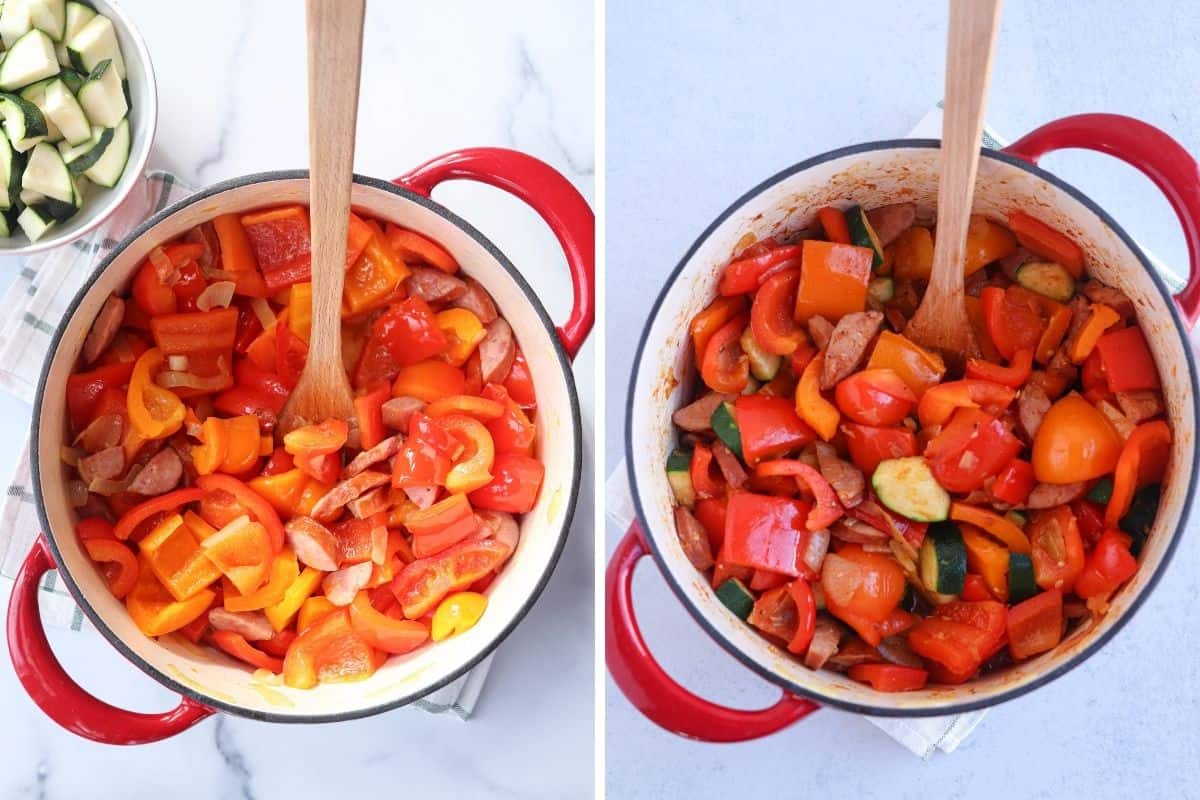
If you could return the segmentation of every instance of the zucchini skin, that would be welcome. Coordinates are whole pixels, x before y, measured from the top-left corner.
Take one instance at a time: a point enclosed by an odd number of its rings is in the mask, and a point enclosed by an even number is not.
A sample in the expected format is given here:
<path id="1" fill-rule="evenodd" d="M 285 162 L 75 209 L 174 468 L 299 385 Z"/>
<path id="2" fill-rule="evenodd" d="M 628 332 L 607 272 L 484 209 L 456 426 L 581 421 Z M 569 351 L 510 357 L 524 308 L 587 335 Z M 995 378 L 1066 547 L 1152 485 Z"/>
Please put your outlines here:
<path id="1" fill-rule="evenodd" d="M 1010 552 L 1009 557 L 1009 604 L 1016 604 L 1037 595 L 1040 590 L 1036 583 L 1031 559 L 1029 555 Z"/>
<path id="2" fill-rule="evenodd" d="M 846 211 L 845 215 L 850 234 L 852 244 L 869 249 L 873 252 L 872 269 L 877 270 L 884 262 L 883 248 L 880 240 L 870 224 L 865 211 L 860 205 Z"/>
<path id="3" fill-rule="evenodd" d="M 744 461 L 740 431 L 736 421 L 732 404 L 725 402 L 716 407 L 711 418 L 711 424 L 714 431 L 720 440 L 740 459 Z"/>
<path id="4" fill-rule="evenodd" d="M 922 544 L 919 563 L 921 579 L 928 589 L 943 595 L 960 595 L 964 589 L 967 570 L 967 555 L 961 532 L 957 524 L 949 522 L 939 522 L 931 525 Z"/>
<path id="5" fill-rule="evenodd" d="M 720 585 L 715 591 L 718 598 L 726 607 L 743 621 L 748 618 L 753 609 L 754 603 L 754 596 L 738 578 L 730 578 Z"/>

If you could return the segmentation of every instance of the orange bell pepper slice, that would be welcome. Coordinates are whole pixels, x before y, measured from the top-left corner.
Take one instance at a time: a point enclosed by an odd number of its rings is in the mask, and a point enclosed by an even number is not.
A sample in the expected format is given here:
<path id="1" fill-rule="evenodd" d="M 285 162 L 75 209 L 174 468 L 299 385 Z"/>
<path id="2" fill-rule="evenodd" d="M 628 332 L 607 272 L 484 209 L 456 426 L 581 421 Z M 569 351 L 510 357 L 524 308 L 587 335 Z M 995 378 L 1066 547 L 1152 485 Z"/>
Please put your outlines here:
<path id="1" fill-rule="evenodd" d="M 302 633 L 314 623 L 330 613 L 339 609 L 324 596 L 314 596 L 304 600 L 297 617 L 297 632 Z M 321 573 L 322 579 L 325 573 Z"/>
<path id="2" fill-rule="evenodd" d="M 112 538 L 91 538 L 83 540 L 83 545 L 92 561 L 100 565 L 110 591 L 118 600 L 123 599 L 134 587 L 138 579 L 139 569 L 137 557 L 128 546 Z"/>
<path id="3" fill-rule="evenodd" d="M 1070 238 L 1033 217 L 1021 211 L 1011 211 L 1008 217 L 1008 227 L 1022 246 L 1044 259 L 1059 263 L 1067 269 L 1076 280 L 1082 278 L 1084 271 L 1084 259 L 1082 249 Z"/>
<path id="4" fill-rule="evenodd" d="M 837 407 L 822 396 L 818 385 L 825 352 L 821 351 L 805 368 L 796 388 L 795 401 L 797 414 L 827 442 L 836 434 L 841 415 Z"/>
<path id="5" fill-rule="evenodd" d="M 230 630 L 215 630 L 211 635 L 212 643 L 227 654 L 252 666 L 278 674 L 283 671 L 283 663 L 282 659 L 269 655 L 251 645 L 242 635 Z"/>
<path id="6" fill-rule="evenodd" d="M 923 348 L 899 334 L 884 330 L 879 336 L 867 364 L 867 369 L 890 369 L 896 372 L 920 399 L 926 390 L 940 383 L 946 368 L 941 356 Z"/>
<path id="7" fill-rule="evenodd" d="M 1010 550 L 971 525 L 961 525 L 960 530 L 966 551 L 968 568 L 972 572 L 982 577 L 992 598 L 1003 601 L 1008 599 L 1008 576 L 1010 564 Z"/>
<path id="8" fill-rule="evenodd" d="M 966 365 L 966 378 L 987 381 L 1016 389 L 1021 387 L 1029 378 L 1032 370 L 1033 360 L 1033 351 L 1029 349 L 1020 349 L 1015 353 L 1008 366 L 1003 366 L 976 358 L 969 358 Z"/>
<path id="9" fill-rule="evenodd" d="M 1003 357 L 992 341 L 989 333 L 980 298 L 969 295 L 963 298 L 969 322 L 982 355 L 985 360 L 996 363 L 1002 361 Z"/>
<path id="10" fill-rule="evenodd" d="M 872 273 L 873 252 L 869 249 L 847 244 L 806 239 L 802 244 L 801 275 L 797 290 L 795 313 L 797 321 L 804 323 L 813 316 L 820 315 L 835 322 L 846 314 L 863 310 L 866 304 L 867 286 Z"/>
<path id="11" fill-rule="evenodd" d="M 285 685 L 295 688 L 310 688 L 321 682 L 337 682 L 365 679 L 374 673 L 386 658 L 386 654 L 376 650 L 351 627 L 348 610 L 343 608 L 327 614 L 302 631 L 289 650 L 284 660 L 283 676 Z"/>
<path id="12" fill-rule="evenodd" d="M 312 282 L 302 282 L 293 285 L 289 292 L 287 309 L 288 315 L 286 321 L 288 329 L 306 344 L 309 342 L 311 334 L 312 308 L 311 304 L 312 292 Z"/>
<path id="13" fill-rule="evenodd" d="M 290 547 L 285 546 L 272 560 L 267 582 L 252 592 L 241 594 L 236 594 L 226 591 L 224 595 L 224 606 L 228 611 L 241 612 L 260 610 L 278 604 L 284 599 L 288 590 L 298 578 L 300 573 L 298 562 L 295 554 Z"/>
<path id="14" fill-rule="evenodd" d="M 982 406 L 990 410 L 1001 410 L 1010 406 L 1017 394 L 1011 388 L 989 380 L 971 379 L 964 379 L 941 384 L 932 388 L 922 396 L 917 408 L 917 414 L 922 426 L 927 427 L 938 425 L 944 425 L 958 408 L 978 408 Z"/>
<path id="15" fill-rule="evenodd" d="M 225 459 L 226 447 L 226 428 L 223 420 L 214 416 L 206 419 L 201 425 L 199 437 L 201 443 L 191 448 L 192 464 L 198 475 L 204 475 L 210 474 L 218 470 Z"/>
<path id="16" fill-rule="evenodd" d="M 1003 226 L 993 222 L 981 215 L 972 215 L 969 220 L 965 250 L 964 275 L 971 275 L 988 264 L 1013 254 L 1016 250 L 1017 242 L 1012 233 Z"/>
<path id="17" fill-rule="evenodd" d="M 220 470 L 230 474 L 242 474 L 255 465 L 259 457 L 261 446 L 258 417 L 252 415 L 241 415 L 223 421 L 226 431 L 226 450 Z"/>
<path id="18" fill-rule="evenodd" d="M 414 364 L 401 367 L 392 385 L 392 396 L 411 396 L 430 403 L 444 397 L 463 394 L 465 390 L 465 376 L 462 370 L 440 359 L 429 359 Z"/>
<path id="19" fill-rule="evenodd" d="M 232 583 L 240 594 L 249 594 L 259 588 L 267 579 L 272 567 L 272 552 L 270 540 L 264 527 L 247 516 L 241 516 L 221 528 L 218 533 L 202 542 L 201 546 L 209 559 Z"/>
<path id="20" fill-rule="evenodd" d="M 176 513 L 171 515 L 158 524 L 139 544 L 141 554 L 162 585 L 179 601 L 186 600 L 210 586 L 221 577 L 221 572 L 206 556 L 191 527 L 185 524 L 182 516 Z"/>
<path id="21" fill-rule="evenodd" d="M 832 242 L 844 244 L 851 244 L 851 239 L 848 224 L 845 218 L 845 214 L 838 208 L 831 206 L 826 206 L 818 210 L 817 216 L 827 239 Z"/>
<path id="22" fill-rule="evenodd" d="M 186 355 L 209 352 L 220 352 L 229 353 L 232 349 L 236 338 L 239 310 L 231 307 L 199 311 L 157 315 L 150 320 L 150 327 L 157 349 L 165 355 Z"/>
<path id="23" fill-rule="evenodd" d="M 404 516 L 403 525 L 415 536 L 419 536 L 433 534 L 462 519 L 473 518 L 473 510 L 465 494 L 453 494 L 423 510 L 413 505 Z"/>
<path id="24" fill-rule="evenodd" d="M 201 542 L 218 532 L 216 528 L 211 525 L 197 514 L 189 510 L 183 513 L 183 522 L 192 532 L 198 542 Z"/>
<path id="25" fill-rule="evenodd" d="M 451 254 L 444 248 L 432 240 L 416 232 L 387 223 L 385 231 L 386 241 L 402 260 L 407 263 L 423 263 L 437 268 L 449 274 L 458 272 L 459 265 Z"/>
<path id="26" fill-rule="evenodd" d="M 357 261 L 375 233 L 375 229 L 352 211 L 349 216 L 347 239 L 346 265 L 348 269 Z"/>
<path id="27" fill-rule="evenodd" d="M 240 480 L 228 475 L 215 474 L 197 477 L 197 485 L 204 493 L 227 492 L 257 520 L 266 530 L 273 553 L 281 550 L 285 541 L 285 535 L 282 523 L 274 509 L 264 498 Z"/>
<path id="28" fill-rule="evenodd" d="M 329 419 L 317 424 L 305 425 L 286 434 L 283 439 L 284 450 L 294 456 L 317 457 L 335 453 L 346 444 L 349 431 L 348 422 L 340 419 Z"/>
<path id="29" fill-rule="evenodd" d="M 483 423 L 473 417 L 457 414 L 438 418 L 437 423 L 465 445 L 464 454 L 451 468 L 445 480 L 445 488 L 452 493 L 466 493 L 485 486 L 492 481 L 491 469 L 495 458 L 495 450 L 491 435 Z"/>
<path id="30" fill-rule="evenodd" d="M 183 403 L 175 393 L 154 384 L 154 376 L 162 366 L 164 359 L 162 352 L 156 348 L 150 348 L 138 358 L 129 382 L 126 407 L 128 417 L 134 430 L 142 437 L 149 440 L 162 439 L 171 435 L 182 427 L 185 411 Z"/>
<path id="31" fill-rule="evenodd" d="M 1070 344 L 1068 354 L 1073 364 L 1082 364 L 1090 354 L 1105 331 L 1120 321 L 1121 317 L 1114 309 L 1101 303 L 1096 303 L 1092 305 L 1088 319 Z"/>
<path id="32" fill-rule="evenodd" d="M 1170 453 L 1171 433 L 1167 423 L 1161 419 L 1137 425 L 1125 443 L 1114 470 L 1112 494 L 1105 510 L 1105 525 L 1110 528 L 1116 528 L 1129 509 L 1136 491 L 1141 487 L 1161 482 L 1163 478 Z"/>
<path id="33" fill-rule="evenodd" d="M 928 228 L 913 226 L 901 234 L 894 244 L 894 276 L 899 279 L 927 281 L 931 275 L 934 249 L 932 233 Z"/>
<path id="34" fill-rule="evenodd" d="M 423 644 L 429 639 L 430 633 L 429 628 L 420 621 L 393 618 L 377 610 L 371 605 L 368 593 L 363 591 L 358 593 L 349 609 L 350 624 L 354 631 L 372 646 L 386 653 L 399 654 L 410 652 Z"/>
<path id="35" fill-rule="evenodd" d="M 143 563 L 139 566 L 138 578 L 133 588 L 125 598 L 125 604 L 130 616 L 138 627 L 145 635 L 153 637 L 161 636 L 183 628 L 206 612 L 217 598 L 212 590 L 202 590 L 187 600 L 177 601 L 157 579 L 149 566 Z"/>
<path id="36" fill-rule="evenodd" d="M 462 367 L 478 345 L 486 335 L 486 331 L 478 317 L 469 310 L 461 308 L 452 308 L 436 313 L 435 318 L 436 325 L 446 336 L 449 346 L 441 356 L 451 364 L 457 367 Z"/>
<path id="37" fill-rule="evenodd" d="M 1046 298 L 1043 302 L 1043 307 L 1048 313 L 1047 325 L 1038 342 L 1036 349 L 1036 362 L 1045 365 L 1049 363 L 1069 329 L 1072 316 L 1071 310 L 1065 305 Z"/>
<path id="38" fill-rule="evenodd" d="M 388 434 L 383 422 L 382 404 L 391 398 L 391 387 L 386 383 L 382 383 L 377 387 L 354 398 L 355 415 L 358 425 L 360 445 L 363 450 L 367 450 L 379 444 Z"/>
<path id="39" fill-rule="evenodd" d="M 263 475 L 249 480 L 248 486 L 263 497 L 279 514 L 290 516 L 296 515 L 301 494 L 311 479 L 298 467 L 283 472 L 267 476 Z"/>
<path id="40" fill-rule="evenodd" d="M 116 539 L 125 540 L 144 522 L 157 514 L 173 511 L 183 505 L 201 500 L 205 495 L 205 491 L 197 487 L 180 489 L 147 500 L 135 506 L 122 515 L 114 527 L 113 531 Z"/>
<path id="41" fill-rule="evenodd" d="M 451 415 L 468 415 L 477 419 L 485 421 L 497 419 L 505 413 L 505 407 L 499 402 L 485 397 L 470 395 L 456 395 L 442 398 L 431 403 L 423 410 L 429 417 L 443 417 Z"/>
<path id="42" fill-rule="evenodd" d="M 951 504 L 950 519 L 974 525 L 1000 541 L 1011 551 L 1028 555 L 1031 551 L 1031 546 L 1028 538 L 1022 529 L 1006 518 L 988 510 L 972 506 L 956 501 Z"/>
<path id="43" fill-rule="evenodd" d="M 735 296 L 718 296 L 712 303 L 693 318 L 689 327 L 694 347 L 695 359 L 698 364 L 703 356 L 708 342 L 712 335 L 730 320 L 746 311 L 746 298 L 743 294 Z"/>
<path id="44" fill-rule="evenodd" d="M 368 241 L 361 255 L 346 272 L 342 302 L 343 312 L 347 317 L 375 309 L 385 304 L 409 274 L 409 270 L 386 243 L 373 235 Z"/>
<path id="45" fill-rule="evenodd" d="M 306 567 L 290 584 L 279 601 L 265 608 L 264 613 L 276 631 L 284 631 L 320 585 L 324 575 L 322 571 L 312 567 Z"/>

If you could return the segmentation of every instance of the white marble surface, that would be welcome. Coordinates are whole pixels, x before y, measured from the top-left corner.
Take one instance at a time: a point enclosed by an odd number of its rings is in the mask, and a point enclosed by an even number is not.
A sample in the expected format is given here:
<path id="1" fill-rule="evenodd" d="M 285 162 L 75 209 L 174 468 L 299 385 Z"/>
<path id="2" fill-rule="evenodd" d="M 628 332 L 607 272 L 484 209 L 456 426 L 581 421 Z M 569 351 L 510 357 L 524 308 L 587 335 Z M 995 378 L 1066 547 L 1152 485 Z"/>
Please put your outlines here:
<path id="1" fill-rule="evenodd" d="M 697 235 L 731 202 L 759 181 L 794 162 L 845 144 L 902 136 L 942 94 L 945 3 L 866 0 L 853 4 L 726 3 L 686 7 L 607 0 L 607 244 L 606 458 L 613 465 L 622 453 L 625 392 L 638 334 L 665 277 Z M 861 719 L 827 710 L 765 741 L 727 746 L 698 745 L 669 735 L 641 718 L 608 680 L 606 772 L 609 798 L 848 797 L 926 798 L 1200 797 L 1200 664 L 1195 655 L 1200 619 L 1193 611 L 1199 586 L 1200 543 L 1190 529 L 1157 591 L 1115 641 L 1077 670 L 1035 693 L 994 710 L 960 751 L 922 762 Z M 1011 138 L 1053 118 L 1084 111 L 1123 112 L 1172 132 L 1193 153 L 1200 153 L 1199 60 L 1200 10 L 1182 0 L 1132 5 L 1124 2 L 1043 2 L 1008 0 L 993 74 L 989 120 Z M 669 672 L 702 696 L 744 708 L 762 707 L 777 695 L 704 636 L 650 565 L 635 580 L 635 599 L 647 638 Z M 1131 234 L 1175 267 L 1184 267 L 1186 253 L 1175 217 L 1152 185 L 1132 169 L 1093 153 L 1066 153 L 1043 162 L 1106 207 Z M 622 533 L 609 527 L 608 553 Z"/>
<path id="2" fill-rule="evenodd" d="M 104 748 L 58 729 L 27 700 L 4 657 L 0 675 L 0 798 L 290 798 L 367 796 L 573 798 L 591 796 L 593 783 L 593 503 L 585 490 L 565 553 L 543 597 L 498 655 L 475 717 L 467 723 L 406 708 L 362 721 L 320 727 L 278 726 L 217 717 L 166 743 L 134 748 Z M 594 8 L 590 2 L 481 4 L 464 1 L 430 5 L 373 0 L 368 6 L 356 171 L 387 179 L 450 149 L 478 145 L 510 146 L 539 156 L 564 172 L 590 199 L 593 195 Z M 187 181 L 202 184 L 255 171 L 304 166 L 307 159 L 303 4 L 295 0 L 217 0 L 197 9 L 147 0 L 122 0 L 146 37 L 157 71 L 161 103 L 160 127 L 151 166 L 173 170 Z M 566 318 L 571 288 L 556 241 L 535 214 L 510 197 L 487 187 L 450 185 L 435 196 L 484 231 L 525 273 L 556 319 Z M 68 671 L 103 699 L 138 710 L 166 709 L 174 699 L 125 661 L 97 637 L 60 632 L 50 637 Z M 28 429 L 29 407 L 0 395 L 0 474 L 6 479 Z M 594 345 L 588 343 L 575 363 L 586 436 L 590 441 L 594 411 Z M 12 259 L 0 262 L 0 285 L 6 285 L 19 267 Z M 593 480 L 591 446 L 585 454 L 584 487 Z"/>

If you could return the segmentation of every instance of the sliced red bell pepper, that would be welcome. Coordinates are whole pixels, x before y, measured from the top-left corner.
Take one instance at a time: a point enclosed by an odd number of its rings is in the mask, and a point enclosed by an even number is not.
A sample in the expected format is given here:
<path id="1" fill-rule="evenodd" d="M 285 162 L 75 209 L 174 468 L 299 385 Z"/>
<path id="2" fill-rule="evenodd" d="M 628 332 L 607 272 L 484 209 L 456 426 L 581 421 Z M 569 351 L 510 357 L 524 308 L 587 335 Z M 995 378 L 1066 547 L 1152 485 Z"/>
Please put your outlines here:
<path id="1" fill-rule="evenodd" d="M 963 590 L 960 595 L 960 599 L 971 602 L 992 600 L 997 599 L 992 596 L 986 581 L 980 574 L 970 573 L 965 576 Z"/>
<path id="2" fill-rule="evenodd" d="M 959 408 L 940 432 L 925 448 L 924 455 L 935 478 L 947 491 L 966 493 L 982 487 L 986 479 L 998 473 L 1021 452 L 1023 445 L 1003 422 L 976 408 Z"/>
<path id="3" fill-rule="evenodd" d="M 521 350 L 518 348 L 514 361 L 508 375 L 503 382 L 504 387 L 509 393 L 510 397 L 527 412 L 535 409 L 537 404 L 535 389 L 530 370 Z"/>
<path id="4" fill-rule="evenodd" d="M 534 443 L 536 436 L 536 428 L 522 409 L 511 397 L 505 387 L 492 384 L 488 384 L 482 388 L 482 397 L 500 403 L 503 409 L 501 416 L 485 423 L 490 434 L 497 454 L 512 453 L 529 456 L 533 454 Z"/>
<path id="5" fill-rule="evenodd" d="M 1135 492 L 1140 487 L 1162 482 L 1169 456 L 1171 440 L 1170 428 L 1164 420 L 1155 420 L 1137 426 L 1124 443 L 1113 474 L 1113 490 L 1105 511 L 1105 525 L 1115 529 L 1129 509 Z"/>
<path id="6" fill-rule="evenodd" d="M 787 645 L 788 651 L 795 654 L 802 654 L 806 652 L 812 640 L 815 631 L 816 617 L 816 606 L 814 594 L 810 585 L 806 580 L 797 579 L 789 585 L 788 590 L 796 609 L 796 617 L 797 625 L 795 633 Z"/>
<path id="7" fill-rule="evenodd" d="M 410 417 L 408 435 L 395 459 L 392 484 L 395 488 L 419 488 L 444 484 L 456 453 L 456 442 L 447 431 L 419 410 Z"/>
<path id="8" fill-rule="evenodd" d="M 968 359 L 966 366 L 966 377 L 970 379 L 976 379 L 988 381 L 1015 389 L 1020 387 L 1028 380 L 1032 370 L 1033 360 L 1033 350 L 1023 348 L 1016 351 L 1008 366 L 1002 366 L 975 358 Z"/>
<path id="9" fill-rule="evenodd" d="M 167 356 L 180 354 L 185 355 L 204 352 L 231 352 L 236 338 L 238 319 L 238 310 L 233 308 L 155 315 L 150 322 L 150 329 L 157 347 Z"/>
<path id="10" fill-rule="evenodd" d="M 363 450 L 369 449 L 380 443 L 389 434 L 384 425 L 382 410 L 383 403 L 391 398 L 391 387 L 385 382 L 354 398 L 354 404 L 360 439 L 360 445 Z"/>
<path id="11" fill-rule="evenodd" d="M 985 323 L 990 337 L 997 350 L 1007 359 L 1012 359 L 1019 349 L 1035 350 L 1045 327 L 1039 302 L 1034 294 L 1018 286 L 1011 287 L 1007 290 L 989 285 L 981 291 L 980 297 Z"/>
<path id="12" fill-rule="evenodd" d="M 534 458 L 510 453 L 496 456 L 491 470 L 492 480 L 484 486 L 469 493 L 470 501 L 474 507 L 519 514 L 528 513 L 537 501 L 545 471 L 544 465 Z"/>
<path id="13" fill-rule="evenodd" d="M 97 409 L 106 390 L 115 390 L 124 398 L 124 388 L 132 375 L 135 361 L 126 363 L 116 363 L 96 368 L 86 372 L 72 373 L 67 379 L 66 395 L 68 411 L 74 431 L 81 432 L 97 415 Z"/>
<path id="14" fill-rule="evenodd" d="M 258 417 L 265 430 L 273 427 L 290 394 L 290 390 L 275 374 L 263 371 L 247 359 L 239 359 L 234 366 L 235 386 L 214 398 L 214 409 L 231 416 L 252 414 Z"/>
<path id="15" fill-rule="evenodd" d="M 689 472 L 693 486 L 698 498 L 707 498 L 718 497 L 723 493 L 724 481 L 716 467 L 711 449 L 706 445 L 698 443 L 694 447 Z"/>
<path id="16" fill-rule="evenodd" d="M 188 261 L 179 268 L 179 278 L 171 288 L 176 296 L 179 310 L 189 312 L 198 310 L 196 302 L 207 286 L 207 282 L 199 266 L 193 261 Z"/>
<path id="17" fill-rule="evenodd" d="M 275 327 L 276 365 L 280 381 L 290 388 L 294 388 L 303 371 L 307 356 L 308 346 L 286 325 L 277 324 Z"/>
<path id="18" fill-rule="evenodd" d="M 126 512 L 118 521 L 114 527 L 113 532 L 117 539 L 124 540 L 129 538 L 142 522 L 156 515 L 174 510 L 185 504 L 201 500 L 205 494 L 204 489 L 194 488 L 179 489 L 144 501 Z"/>
<path id="19" fill-rule="evenodd" d="M 405 262 L 423 263 L 437 268 L 449 274 L 453 274 L 458 271 L 458 264 L 452 255 L 438 243 L 414 231 L 402 228 L 388 222 L 385 235 L 387 242 Z"/>
<path id="20" fill-rule="evenodd" d="M 838 208 L 831 206 L 826 206 L 818 210 L 818 217 L 827 240 L 838 243 L 847 244 L 851 243 L 849 228 L 844 213 Z"/>
<path id="21" fill-rule="evenodd" d="M 740 315 L 728 321 L 710 337 L 700 361 L 700 374 L 706 385 L 714 391 L 725 393 L 740 393 L 749 381 L 749 361 L 742 349 L 739 340 L 747 324 L 747 315 Z"/>
<path id="22" fill-rule="evenodd" d="M 1160 389 L 1160 380 L 1156 366 L 1143 332 L 1139 327 L 1134 326 L 1106 333 L 1100 337 L 1095 346 L 1110 391 L 1115 393 Z"/>
<path id="23" fill-rule="evenodd" d="M 1012 461 L 997 474 L 996 479 L 991 488 L 992 495 L 998 500 L 1011 505 L 1022 505 L 1035 485 L 1036 481 L 1032 464 L 1027 461 L 1015 457 Z"/>
<path id="24" fill-rule="evenodd" d="M 1075 582 L 1074 589 L 1075 594 L 1084 599 L 1105 595 L 1114 591 L 1137 571 L 1137 562 L 1130 550 L 1132 540 L 1128 535 L 1116 530 L 1107 530 L 1102 535 L 1088 556 L 1084 567 Z"/>
<path id="25" fill-rule="evenodd" d="M 849 668 L 848 674 L 851 679 L 871 685 L 875 690 L 883 692 L 898 692 L 921 690 L 926 685 L 929 675 L 928 670 L 891 664 L 870 663 L 868 664 L 857 664 Z"/>
<path id="26" fill-rule="evenodd" d="M 1009 608 L 1007 624 L 1008 645 L 1014 659 L 1022 660 L 1050 650 L 1057 646 L 1061 640 L 1064 627 L 1062 591 L 1050 589 Z"/>
<path id="27" fill-rule="evenodd" d="M 843 423 L 841 427 L 852 462 L 868 476 L 872 475 L 880 462 L 890 459 L 917 455 L 918 449 L 916 437 L 912 430 L 902 426 L 883 428 L 861 425 L 854 423 Z"/>
<path id="28" fill-rule="evenodd" d="M 1083 253 L 1079 245 L 1068 237 L 1037 219 L 1021 211 L 1011 211 L 1008 217 L 1008 226 L 1022 246 L 1043 258 L 1061 264 L 1077 279 L 1082 278 L 1084 267 Z"/>
<path id="29" fill-rule="evenodd" d="M 773 248 L 764 253 L 742 258 L 731 262 L 723 271 L 718 287 L 719 293 L 724 296 L 748 294 L 757 290 L 762 278 L 767 272 L 791 266 L 799 266 L 802 253 L 802 245 L 787 245 Z"/>
<path id="30" fill-rule="evenodd" d="M 803 558 L 809 535 L 804 523 L 811 511 L 810 504 L 797 500 L 736 491 L 728 500 L 724 538 L 718 561 L 781 573 L 793 577 L 804 575 L 812 578 Z"/>
<path id="31" fill-rule="evenodd" d="M 229 655 L 252 666 L 278 674 L 283 672 L 283 661 L 279 658 L 271 656 L 254 647 L 240 634 L 230 630 L 214 630 L 211 635 L 212 643 Z"/>
<path id="32" fill-rule="evenodd" d="M 232 476 L 220 474 L 198 476 L 196 483 L 202 494 L 223 491 L 233 495 L 237 502 L 246 508 L 250 515 L 266 529 L 273 553 L 277 553 L 284 547 L 285 535 L 282 523 L 274 508 L 260 495 L 240 480 Z"/>
<path id="33" fill-rule="evenodd" d="M 764 458 L 778 456 L 803 447 L 816 438 L 816 434 L 796 413 L 794 405 L 789 399 L 755 394 L 739 396 L 735 401 L 735 415 L 741 436 L 743 454 L 747 463 L 752 465 Z"/>
<path id="34" fill-rule="evenodd" d="M 802 461 L 791 459 L 780 459 L 759 463 L 755 469 L 756 474 L 764 476 L 786 475 L 793 476 L 813 493 L 815 502 L 806 519 L 806 526 L 809 531 L 826 529 L 844 514 L 844 510 L 833 488 L 818 470 Z"/>
<path id="35" fill-rule="evenodd" d="M 371 386 L 383 381 L 391 381 L 403 367 L 431 358 L 445 351 L 449 344 L 445 334 L 438 328 L 434 314 L 426 302 L 416 297 L 410 297 L 392 306 L 372 322 L 370 332 L 355 370 L 355 385 L 360 387 Z"/>
<path id="36" fill-rule="evenodd" d="M 252 212 L 241 216 L 240 221 L 267 289 L 272 294 L 299 282 L 309 281 L 311 277 L 311 239 L 307 207 L 298 205 L 293 205 Z"/>

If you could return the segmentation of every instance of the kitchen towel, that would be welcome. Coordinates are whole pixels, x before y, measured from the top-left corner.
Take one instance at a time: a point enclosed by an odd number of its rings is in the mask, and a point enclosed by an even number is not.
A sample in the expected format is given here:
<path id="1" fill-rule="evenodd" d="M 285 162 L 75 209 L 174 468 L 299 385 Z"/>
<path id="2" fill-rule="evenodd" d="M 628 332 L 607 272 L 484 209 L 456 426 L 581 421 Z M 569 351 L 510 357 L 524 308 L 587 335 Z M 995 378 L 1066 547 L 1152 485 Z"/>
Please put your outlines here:
<path id="1" fill-rule="evenodd" d="M 0 302 L 5 312 L 0 327 L 0 389 L 32 403 L 42 367 L 54 333 L 76 292 L 104 257 L 111 252 L 125 235 L 146 218 L 194 191 L 171 173 L 155 171 L 147 173 L 113 215 L 89 236 L 26 259 L 18 275 Z M 6 592 L 41 528 L 33 498 L 27 443 L 0 509 L 0 582 L 7 583 Z M 415 702 L 415 706 L 431 713 L 452 713 L 465 720 L 471 716 L 485 683 L 494 653 L 461 678 Z M 54 571 L 44 577 L 40 602 L 43 619 L 51 626 L 69 629 L 104 641 L 86 619 Z"/>

